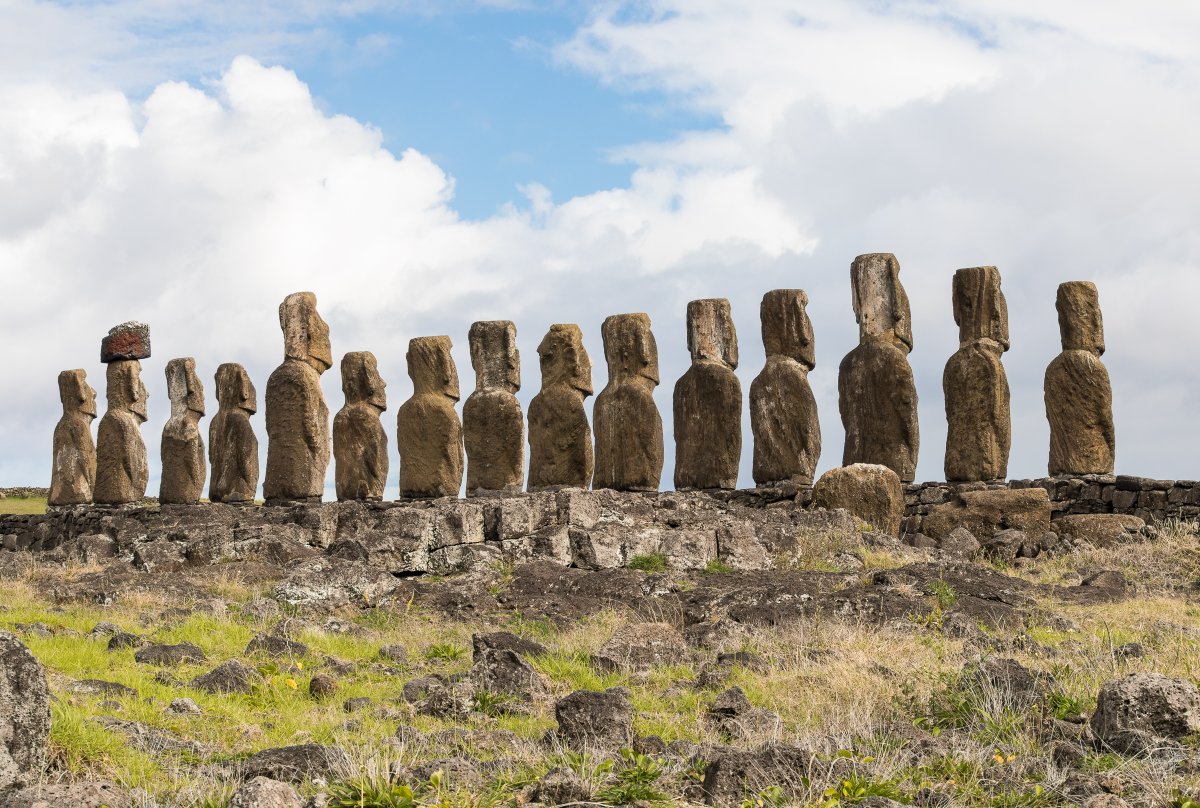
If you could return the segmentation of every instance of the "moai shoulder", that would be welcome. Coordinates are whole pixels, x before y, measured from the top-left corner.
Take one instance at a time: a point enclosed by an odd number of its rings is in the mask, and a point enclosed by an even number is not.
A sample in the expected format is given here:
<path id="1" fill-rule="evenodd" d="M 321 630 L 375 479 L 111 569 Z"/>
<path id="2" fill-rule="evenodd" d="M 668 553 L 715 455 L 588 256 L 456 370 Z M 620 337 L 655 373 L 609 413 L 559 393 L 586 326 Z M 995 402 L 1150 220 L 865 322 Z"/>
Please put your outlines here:
<path id="1" fill-rule="evenodd" d="M 160 502 L 167 504 L 196 504 L 203 494 L 206 472 L 205 451 L 198 424 L 205 411 L 205 404 L 203 386 L 196 373 L 194 359 L 189 357 L 169 360 L 165 370 L 171 414 L 163 429 L 160 453 L 162 468 L 159 496 Z"/>
<path id="2" fill-rule="evenodd" d="M 468 337 L 472 366 L 476 374 L 476 387 L 463 406 L 463 425 L 467 464 L 467 496 L 493 492 L 514 493 L 521 491 L 524 479 L 524 414 L 515 394 L 521 387 L 520 357 L 515 326 L 510 320 L 477 321 L 471 325 Z"/>
<path id="3" fill-rule="evenodd" d="M 211 472 L 209 498 L 212 502 L 238 504 L 254 503 L 259 477 L 258 441 L 249 419 L 257 410 L 257 395 L 256 390 L 244 367 L 236 363 L 224 363 L 218 367 L 215 378 L 219 410 L 210 424 L 209 449 Z"/>
<path id="4" fill-rule="evenodd" d="M 338 500 L 379 500 L 383 497 L 389 466 L 387 436 L 379 417 L 386 409 L 386 385 L 379 372 L 376 357 L 370 351 L 348 352 L 343 358 L 340 370 L 345 404 L 334 418 L 332 435 L 335 464 L 335 483 Z"/>
<path id="5" fill-rule="evenodd" d="M 530 465 L 528 483 L 528 491 L 551 490 L 570 487 L 587 488 L 592 480 L 594 459 L 591 431 L 583 401 L 593 393 L 591 360 L 584 346 L 581 331 L 575 324 L 556 324 L 551 326 L 538 348 L 541 377 L 541 389 L 531 402 L 529 412 Z"/>
<path id="6" fill-rule="evenodd" d="M 674 481 L 677 489 L 731 489 L 736 487 L 741 450 L 741 423 L 742 395 L 740 383 L 734 371 L 738 363 L 737 337 L 728 299 L 703 299 L 689 302 L 687 309 L 688 344 L 692 364 L 675 385 L 673 399 L 676 458 Z"/>
<path id="7" fill-rule="evenodd" d="M 451 353 L 451 342 L 449 336 L 416 337 L 410 341 L 407 356 L 408 373 L 413 383 L 414 395 L 399 408 L 397 419 L 400 460 L 400 496 L 429 498 L 457 496 L 462 483 L 463 467 L 463 439 L 462 426 L 455 407 L 460 395 L 458 375 Z"/>
<path id="8" fill-rule="evenodd" d="M 55 428 L 53 438 L 52 478 L 48 496 L 48 505 L 55 506 L 90 504 L 93 500 L 97 461 L 95 444 L 91 432 L 91 423 L 97 416 L 96 391 L 86 382 L 86 372 L 80 369 L 62 371 L 57 379 L 63 414 Z"/>
<path id="9" fill-rule="evenodd" d="M 652 394 L 660 382 L 657 347 L 649 316 L 643 313 L 611 315 L 602 324 L 602 334 L 609 378 L 608 383 L 598 396 L 594 408 L 595 434 L 595 470 L 592 487 L 631 491 L 657 491 L 660 485 L 664 454 L 662 420 Z"/>

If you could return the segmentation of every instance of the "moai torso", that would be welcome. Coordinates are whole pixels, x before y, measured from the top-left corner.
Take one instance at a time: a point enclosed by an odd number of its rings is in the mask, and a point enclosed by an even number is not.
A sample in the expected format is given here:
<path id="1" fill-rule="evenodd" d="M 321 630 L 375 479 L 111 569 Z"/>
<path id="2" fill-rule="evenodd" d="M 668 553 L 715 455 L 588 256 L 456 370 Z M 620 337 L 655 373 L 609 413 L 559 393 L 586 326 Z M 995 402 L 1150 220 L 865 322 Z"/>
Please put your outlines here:
<path id="1" fill-rule="evenodd" d="M 760 485 L 789 481 L 805 486 L 811 486 L 821 451 L 821 434 L 816 402 L 807 375 L 816 366 L 813 328 L 806 311 L 808 296 L 800 289 L 782 289 L 765 293 L 760 308 L 763 341 L 766 357 L 765 367 L 750 386 L 750 409 L 752 433 L 754 437 L 753 478 Z"/>
<path id="2" fill-rule="evenodd" d="M 198 502 L 203 493 L 206 473 L 205 452 L 201 433 L 198 426 L 199 420 L 204 414 L 204 394 L 202 385 L 195 372 L 195 362 L 191 357 L 170 360 L 165 370 L 172 413 L 164 427 L 161 443 L 162 472 L 159 496 L 160 502 L 166 504 L 188 504 Z"/>
<path id="3" fill-rule="evenodd" d="M 209 497 L 211 502 L 232 503 L 254 503 L 259 474 L 258 441 L 249 419 L 257 410 L 257 393 L 244 368 L 237 363 L 226 363 L 219 366 L 215 378 L 219 409 L 210 424 L 209 441 L 209 454 L 211 470 Z"/>
<path id="4" fill-rule="evenodd" d="M 452 497 L 458 495 L 462 483 L 464 454 L 462 426 L 455 407 L 460 395 L 458 377 L 451 353 L 451 340 L 446 336 L 413 338 L 410 342 L 407 356 L 408 372 L 414 386 L 414 395 L 400 407 L 397 418 L 400 461 L 400 495 L 410 497 Z"/>
<path id="5" fill-rule="evenodd" d="M 346 353 L 341 363 L 342 387 L 346 402 L 333 421 L 333 445 L 336 493 L 339 500 L 382 499 L 389 467 L 387 437 L 380 418 L 386 407 L 386 385 L 379 373 L 375 356 L 366 351 Z"/>
<path id="6" fill-rule="evenodd" d="M 106 373 L 108 408 L 99 425 L 97 437 L 97 467 L 94 499 L 96 503 L 113 505 L 133 503 L 144 498 L 149 474 L 147 450 L 140 431 L 141 424 L 147 420 L 147 391 L 140 377 L 140 360 L 125 359 L 109 362 Z"/>
<path id="7" fill-rule="evenodd" d="M 595 470 L 592 487 L 631 491 L 658 491 L 660 483 L 664 456 L 662 420 L 652 395 L 659 382 L 658 352 L 649 317 L 643 313 L 611 315 L 603 322 L 602 333 L 609 377 L 608 383 L 598 396 L 594 408 L 595 436 Z"/>
<path id="8" fill-rule="evenodd" d="M 587 488 L 591 482 L 594 462 L 591 431 L 584 406 L 584 399 L 592 394 L 591 361 L 583 345 L 581 330 L 575 324 L 557 324 L 552 326 L 538 347 L 542 381 L 541 389 L 531 402 L 529 410 L 529 431 L 530 461 L 528 491 L 536 491 L 570 487 Z"/>
<path id="9" fill-rule="evenodd" d="M 96 391 L 87 384 L 85 370 L 63 370 L 57 378 L 64 413 L 54 429 L 52 477 L 47 504 L 54 506 L 89 504 L 93 501 L 97 462 L 96 450 L 91 431 L 91 423 L 97 417 Z"/>
<path id="10" fill-rule="evenodd" d="M 693 363 L 675 385 L 673 396 L 674 431 L 676 454 L 674 481 L 677 489 L 731 489 L 736 487 L 741 450 L 741 426 L 742 396 L 740 383 L 734 371 L 738 363 L 737 339 L 728 301 L 722 298 L 690 301 L 687 309 L 688 345 Z"/>
<path id="11" fill-rule="evenodd" d="M 521 406 L 515 395 L 521 384 L 519 351 L 517 347 L 515 325 L 510 321 L 480 321 L 472 324 L 468 335 L 473 369 L 476 373 L 476 390 L 467 398 L 463 408 L 463 424 L 467 464 L 467 495 L 483 492 L 521 492 L 524 474 L 524 417 Z"/>

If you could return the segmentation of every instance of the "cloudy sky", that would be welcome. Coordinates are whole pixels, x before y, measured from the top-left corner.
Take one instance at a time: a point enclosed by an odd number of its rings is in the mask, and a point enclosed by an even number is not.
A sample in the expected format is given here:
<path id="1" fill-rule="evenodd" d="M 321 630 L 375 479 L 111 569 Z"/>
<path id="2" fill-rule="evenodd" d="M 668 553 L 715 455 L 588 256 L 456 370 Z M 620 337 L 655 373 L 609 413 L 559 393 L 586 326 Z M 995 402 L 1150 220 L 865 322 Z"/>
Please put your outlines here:
<path id="1" fill-rule="evenodd" d="M 0 336 L 6 346 L 0 390 L 0 485 L 48 485 L 59 369 L 81 367 L 102 391 L 99 339 L 115 323 L 136 318 L 151 323 L 155 355 L 144 363 L 152 416 L 144 429 L 157 490 L 157 446 L 168 408 L 162 368 L 172 356 L 195 356 L 215 413 L 211 374 L 224 361 L 244 362 L 260 389 L 283 353 L 276 308 L 287 292 L 313 290 L 331 327 L 334 353 L 372 349 L 389 384 L 388 426 L 411 387 L 403 363 L 409 337 L 450 334 L 466 393 L 473 387 L 465 336 L 473 319 L 513 319 L 520 330 L 526 401 L 538 388 L 536 345 L 551 322 L 579 322 L 596 365 L 596 390 L 606 381 L 598 324 L 607 314 L 645 310 L 653 320 L 663 363 L 658 399 L 668 425 L 666 482 L 671 479 L 670 390 L 687 363 L 683 316 L 688 299 L 728 296 L 740 331 L 743 389 L 763 365 L 756 311 L 764 291 L 787 286 L 808 290 L 819 363 L 812 375 L 826 443 L 821 469 L 840 464 L 843 435 L 837 409 L 837 365 L 857 341 L 847 271 L 857 253 L 893 251 L 911 300 L 923 444 L 918 478 L 941 479 L 945 436 L 941 373 L 958 342 L 950 305 L 950 276 L 960 266 L 998 265 L 1012 314 L 1012 349 L 1005 360 L 1013 390 L 1014 441 L 1010 477 L 1044 475 L 1048 441 L 1041 386 L 1043 370 L 1059 349 L 1053 294 L 1062 280 L 1090 279 L 1100 285 L 1116 411 L 1119 473 L 1200 479 L 1200 315 L 1200 6 L 1175 0 L 1109 1 L 650 0 L 594 3 L 505 0 L 210 3 L 127 0 L 94 3 L 0 0 Z M 343 402 L 336 370 L 323 377 L 332 410 Z M 751 484 L 748 439 L 741 483 Z"/>

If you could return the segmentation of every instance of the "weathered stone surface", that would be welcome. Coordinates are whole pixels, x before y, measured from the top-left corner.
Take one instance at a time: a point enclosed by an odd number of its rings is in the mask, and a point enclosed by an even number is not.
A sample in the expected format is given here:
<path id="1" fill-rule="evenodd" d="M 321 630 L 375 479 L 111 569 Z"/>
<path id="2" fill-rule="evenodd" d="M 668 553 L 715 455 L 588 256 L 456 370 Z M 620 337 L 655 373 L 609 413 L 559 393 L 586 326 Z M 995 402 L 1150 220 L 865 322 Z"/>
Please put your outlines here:
<path id="1" fill-rule="evenodd" d="M 123 787 L 107 781 L 82 781 L 68 784 L 44 783 L 0 794 L 0 808 L 132 808 L 136 804 L 129 792 Z"/>
<path id="2" fill-rule="evenodd" d="M 594 459 L 591 432 L 583 402 L 593 392 L 591 360 L 584 347 L 580 328 L 573 324 L 554 324 L 538 346 L 542 380 L 541 390 L 531 402 L 529 409 L 529 430 L 530 462 L 528 488 L 530 492 L 565 488 L 587 488 L 592 480 Z"/>
<path id="3" fill-rule="evenodd" d="M 661 623 L 634 623 L 620 626 L 612 636 L 592 657 L 592 663 L 602 670 L 632 672 L 650 670 L 661 666 L 685 663 L 689 655 L 688 646 L 682 635 L 669 624 Z"/>
<path id="4" fill-rule="evenodd" d="M 462 483 L 464 459 L 463 428 L 455 407 L 460 395 L 458 375 L 451 353 L 451 340 L 446 336 L 414 338 L 410 340 L 407 355 L 408 373 L 414 384 L 414 394 L 399 409 L 397 418 L 400 461 L 400 495 L 413 497 L 438 497 L 457 496 Z"/>
<path id="5" fill-rule="evenodd" d="M 43 668 L 15 635 L 0 630 L 0 790 L 34 784 L 39 780 L 47 764 L 47 743 L 50 726 L 49 692 Z"/>
<path id="6" fill-rule="evenodd" d="M 874 529 L 893 535 L 898 535 L 904 515 L 904 492 L 898 475 L 887 466 L 867 464 L 855 464 L 828 471 L 818 480 L 813 489 L 813 507 L 830 509 L 844 509 Z"/>
<path id="7" fill-rule="evenodd" d="M 486 649 L 476 657 L 475 663 L 468 673 L 468 679 L 480 689 L 485 691 L 512 695 L 526 700 L 547 690 L 546 684 L 542 677 L 515 651 L 507 649 Z"/>
<path id="8" fill-rule="evenodd" d="M 752 433 L 754 437 L 753 478 L 760 485 L 788 481 L 807 486 L 812 484 L 822 445 L 817 405 L 807 375 L 815 366 L 815 349 L 813 327 L 806 311 L 808 298 L 804 291 L 797 289 L 780 289 L 766 293 L 761 302 L 760 315 L 766 359 L 764 368 L 751 384 L 749 395 Z"/>
<path id="9" fill-rule="evenodd" d="M 376 357 L 369 351 L 345 353 L 341 363 L 342 387 L 346 402 L 333 421 L 333 445 L 336 493 L 339 500 L 382 499 L 389 468 L 387 436 L 379 418 L 386 409 L 386 384 L 379 374 Z"/>
<path id="10" fill-rule="evenodd" d="M 139 428 L 147 419 L 147 391 L 140 377 L 141 364 L 137 359 L 115 361 L 107 365 L 107 392 L 108 408 L 99 425 L 97 437 L 97 465 L 94 501 L 99 504 L 115 505 L 136 502 L 145 496 L 149 473 L 147 451 Z"/>
<path id="11" fill-rule="evenodd" d="M 97 467 L 96 450 L 91 431 L 91 423 L 97 416 L 96 391 L 87 383 L 85 370 L 80 369 L 62 371 L 57 380 L 64 413 L 54 429 L 53 440 L 52 478 L 48 495 L 48 504 L 54 506 L 92 503 Z"/>
<path id="12" fill-rule="evenodd" d="M 138 360 L 150 358 L 151 348 L 149 328 L 147 324 L 134 321 L 129 321 L 112 328 L 102 340 L 100 361 L 105 364 L 125 360 Z"/>
<path id="13" fill-rule="evenodd" d="M 1113 474 L 1115 462 L 1115 433 L 1112 411 L 1112 390 L 1107 370 L 1099 358 L 1105 351 L 1102 317 L 1095 284 L 1078 281 L 1061 284 L 1058 289 L 1057 306 L 1063 351 L 1051 363 L 1046 371 L 1044 391 L 1047 416 L 1051 430 L 1049 473 L 1053 475 Z"/>
<path id="14" fill-rule="evenodd" d="M 687 309 L 688 343 L 692 364 L 676 384 L 673 392 L 674 433 L 676 452 L 674 482 L 677 489 L 736 489 L 741 450 L 742 390 L 735 372 L 738 362 L 737 338 L 728 299 L 704 299 L 689 302 Z"/>
<path id="15" fill-rule="evenodd" d="M 1036 540 L 1051 530 L 1050 522 L 1051 504 L 1047 492 L 1041 488 L 1008 490 L 1004 489 L 957 492 L 952 501 L 932 506 L 922 523 L 922 533 L 939 540 L 958 527 L 964 527 L 985 545 L 999 532 L 1010 529 L 1022 531 L 1029 537 Z"/>
<path id="16" fill-rule="evenodd" d="M 555 706 L 555 716 L 558 726 L 557 734 L 560 741 L 569 748 L 579 750 L 591 750 L 612 751 L 631 746 L 633 741 L 633 708 L 625 688 L 613 688 L 603 692 L 581 690 L 572 693 L 557 702 Z"/>
<path id="17" fill-rule="evenodd" d="M 1090 726 L 1098 740 L 1118 751 L 1130 754 L 1138 754 L 1150 751 L 1166 742 L 1174 741 L 1200 731 L 1200 688 L 1188 681 L 1150 673 L 1135 673 L 1107 683 L 1100 689 L 1095 713 L 1091 717 Z"/>
<path id="18" fill-rule="evenodd" d="M 1145 521 L 1135 516 L 1115 514 L 1077 514 L 1059 517 L 1053 521 L 1053 530 L 1062 537 L 1070 537 L 1076 541 L 1086 542 L 1096 547 L 1110 547 L 1142 538 L 1141 532 L 1145 527 Z"/>
<path id="19" fill-rule="evenodd" d="M 269 502 L 316 501 L 322 496 L 330 454 L 330 434 L 329 413 L 320 384 L 320 375 L 332 366 L 332 357 L 328 326 L 318 313 L 316 296 L 309 291 L 290 294 L 280 305 L 279 316 L 285 344 L 285 361 L 270 375 L 266 390 L 267 469 L 263 485 L 264 498 Z"/>
<path id="20" fill-rule="evenodd" d="M 520 360 L 515 326 L 510 320 L 497 321 L 479 321 L 472 324 L 468 335 L 472 365 L 476 373 L 476 390 L 467 398 L 463 408 L 463 425 L 467 464 L 467 494 L 496 491 L 514 493 L 522 491 L 524 476 L 524 417 L 521 405 L 515 395 L 521 385 Z"/>
<path id="21" fill-rule="evenodd" d="M 257 685 L 263 681 L 261 675 L 255 670 L 234 659 L 226 662 L 209 672 L 195 678 L 190 682 L 190 686 L 211 694 L 232 693 L 251 693 Z"/>
<path id="22" fill-rule="evenodd" d="M 705 804 L 727 808 L 736 808 L 747 795 L 757 794 L 769 788 L 783 786 L 786 799 L 798 799 L 805 789 L 802 779 L 811 771 L 817 760 L 812 753 L 794 746 L 769 744 L 757 750 L 722 749 L 706 766 L 702 786 Z"/>
<path id="23" fill-rule="evenodd" d="M 257 410 L 257 396 L 255 388 L 243 366 L 235 363 L 224 363 L 218 367 L 215 378 L 219 409 L 210 423 L 209 434 L 209 459 L 211 468 L 209 500 L 215 503 L 253 502 L 257 491 L 259 471 L 258 441 L 249 419 Z"/>
<path id="24" fill-rule="evenodd" d="M 339 749 L 310 743 L 264 750 L 254 754 L 241 763 L 241 776 L 248 781 L 258 776 L 294 784 L 303 783 L 314 777 L 331 778 L 351 765 L 349 757 Z"/>
<path id="25" fill-rule="evenodd" d="M 206 661 L 207 657 L 199 647 L 190 643 L 182 643 L 171 645 L 157 644 L 143 647 L 136 652 L 134 656 L 136 663 L 173 666 L 188 662 L 201 662 Z"/>
<path id="26" fill-rule="evenodd" d="M 842 465 L 861 463 L 885 465 L 897 473 L 903 482 L 914 480 L 919 448 L 919 432 L 915 381 L 907 357 L 913 345 L 908 298 L 899 280 L 899 264 L 892 254 L 868 254 L 856 257 L 851 268 L 854 308 L 860 331 L 860 344 L 844 358 L 839 369 L 839 408 L 846 435 Z"/>
<path id="27" fill-rule="evenodd" d="M 257 776 L 241 786 L 230 799 L 227 808 L 300 808 L 303 804 L 301 797 L 291 785 L 261 776 Z"/>
<path id="28" fill-rule="evenodd" d="M 609 378 L 608 383 L 597 397 L 594 408 L 595 432 L 595 474 L 592 487 L 631 491 L 658 491 L 660 483 L 664 456 L 662 420 L 652 395 L 660 382 L 657 348 L 649 316 L 643 313 L 609 315 L 601 326 Z"/>
<path id="29" fill-rule="evenodd" d="M 198 424 L 205 411 L 204 389 L 196 374 L 194 358 L 174 358 L 168 362 L 165 370 L 171 409 L 171 414 L 163 429 L 160 454 L 162 466 L 159 499 L 164 504 L 196 504 L 203 494 L 206 474 L 205 450 Z"/>
<path id="30" fill-rule="evenodd" d="M 956 271 L 953 283 L 954 317 L 960 329 L 960 348 L 949 360 L 944 371 L 943 382 L 948 426 L 944 473 L 948 481 L 987 481 L 1006 478 L 1011 441 L 1010 391 L 1001 356 L 1009 348 L 1008 313 L 998 270 L 994 267 L 975 267 Z"/>

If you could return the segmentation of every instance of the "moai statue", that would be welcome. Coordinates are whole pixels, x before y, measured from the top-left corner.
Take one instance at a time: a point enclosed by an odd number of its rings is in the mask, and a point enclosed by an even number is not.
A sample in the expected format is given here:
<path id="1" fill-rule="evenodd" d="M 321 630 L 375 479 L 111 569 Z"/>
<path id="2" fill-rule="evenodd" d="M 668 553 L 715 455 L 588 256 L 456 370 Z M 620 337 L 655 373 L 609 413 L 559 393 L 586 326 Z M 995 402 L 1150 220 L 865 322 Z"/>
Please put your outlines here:
<path id="1" fill-rule="evenodd" d="M 1105 351 L 1102 316 L 1096 287 L 1092 282 L 1065 282 L 1058 287 L 1057 302 L 1062 351 L 1047 368 L 1044 388 L 1046 408 L 1051 433 L 1049 467 L 1050 475 L 1113 474 L 1115 461 L 1115 435 L 1112 411 L 1112 390 L 1107 370 L 1099 358 Z"/>
<path id="2" fill-rule="evenodd" d="M 341 362 L 341 377 L 345 403 L 334 419 L 332 431 L 336 490 L 338 500 L 382 500 L 389 467 L 387 435 L 379 417 L 386 409 L 386 384 L 379 374 L 376 357 L 369 351 L 346 353 Z"/>
<path id="3" fill-rule="evenodd" d="M 860 344 L 843 359 L 839 369 L 839 408 L 845 431 L 844 465 L 862 463 L 883 465 L 893 469 L 904 483 L 914 481 L 919 449 L 918 402 L 913 373 L 907 357 L 913 346 L 909 301 L 899 279 L 900 268 L 894 254 L 881 253 L 856 256 L 851 268 L 854 309 L 860 332 Z"/>
<path id="4" fill-rule="evenodd" d="M 994 266 L 959 269 L 953 277 L 953 298 L 954 318 L 960 329 L 960 348 L 946 364 L 943 380 L 948 427 L 945 460 L 945 480 L 953 482 L 992 481 L 1006 479 L 1011 442 L 1010 390 L 1001 357 L 1010 348 L 1007 305 L 1002 291 L 1000 274 Z"/>
<path id="5" fill-rule="evenodd" d="M 96 450 L 91 431 L 91 422 L 97 417 L 96 392 L 87 382 L 84 369 L 63 370 L 58 377 L 59 391 L 64 413 L 54 429 L 52 477 L 47 503 L 53 507 L 92 503 L 97 467 Z"/>
<path id="6" fill-rule="evenodd" d="M 573 324 L 554 324 L 538 346 L 542 382 L 540 391 L 531 402 L 528 415 L 529 423 L 530 468 L 527 489 L 531 491 L 552 490 L 570 487 L 587 488 L 592 480 L 594 458 L 591 432 L 584 406 L 584 399 L 592 394 L 592 365 L 583 343 L 582 334 L 578 326 Z"/>
<path id="7" fill-rule="evenodd" d="M 662 420 L 653 397 L 654 390 L 660 383 L 657 348 L 649 316 L 643 313 L 611 315 L 602 324 L 602 333 L 609 380 L 594 404 L 595 438 L 595 471 L 593 487 L 629 491 L 658 491 L 664 459 Z"/>
<path id="8" fill-rule="evenodd" d="M 728 299 L 706 299 L 689 302 L 687 309 L 688 345 L 693 363 L 675 385 L 673 399 L 676 458 L 674 481 L 677 489 L 732 489 L 736 487 L 741 450 L 742 393 L 740 383 L 734 371 L 738 363 L 737 339 Z"/>
<path id="9" fill-rule="evenodd" d="M 467 462 L 467 495 L 494 492 L 516 493 L 521 491 L 524 477 L 524 413 L 514 393 L 520 389 L 520 359 L 516 341 L 516 326 L 510 321 L 480 321 L 472 324 L 468 335 L 472 365 L 476 373 L 476 388 L 463 405 L 463 424 Z"/>
<path id="10" fill-rule="evenodd" d="M 285 344 L 285 361 L 270 375 L 266 389 L 267 468 L 263 487 L 264 497 L 268 504 L 301 501 L 321 501 L 330 453 L 329 413 L 320 384 L 320 375 L 332 366 L 332 358 L 328 326 L 318 313 L 316 296 L 309 291 L 290 294 L 279 307 L 279 316 Z"/>
<path id="11" fill-rule="evenodd" d="M 463 430 L 455 405 L 460 396 L 458 375 L 451 353 L 451 339 L 447 336 L 411 338 L 407 354 L 408 373 L 414 385 L 414 395 L 399 408 L 397 421 L 400 462 L 399 495 L 407 497 L 453 497 L 458 495 L 463 476 Z"/>
<path id="12" fill-rule="evenodd" d="M 160 483 L 159 501 L 165 504 L 192 504 L 198 502 L 203 493 L 206 472 L 205 451 L 198 424 L 205 411 L 203 387 L 195 371 L 194 358 L 177 358 L 169 361 L 165 370 L 172 414 L 164 426 L 161 443 L 162 476 Z"/>
<path id="13" fill-rule="evenodd" d="M 806 310 L 809 299 L 802 289 L 781 289 L 767 292 L 761 301 L 760 314 L 766 361 L 763 371 L 752 382 L 749 395 L 752 433 L 754 437 L 753 475 L 756 484 L 765 485 L 788 481 L 806 487 L 812 485 L 822 446 L 816 400 L 808 380 L 808 374 L 815 366 L 814 331 Z"/>
<path id="14" fill-rule="evenodd" d="M 147 450 L 139 428 L 147 419 L 147 391 L 140 377 L 141 365 L 138 359 L 121 359 L 108 364 L 106 375 L 108 408 L 99 425 L 97 439 L 97 467 L 94 501 L 99 504 L 114 505 L 133 503 L 144 498 L 149 474 Z"/>
<path id="15" fill-rule="evenodd" d="M 244 368 L 237 363 L 225 363 L 218 367 L 215 378 L 219 410 L 210 423 L 209 438 L 209 455 L 211 470 L 209 500 L 216 503 L 253 504 L 257 490 L 259 473 L 258 441 L 249 419 L 257 410 L 256 390 Z"/>

